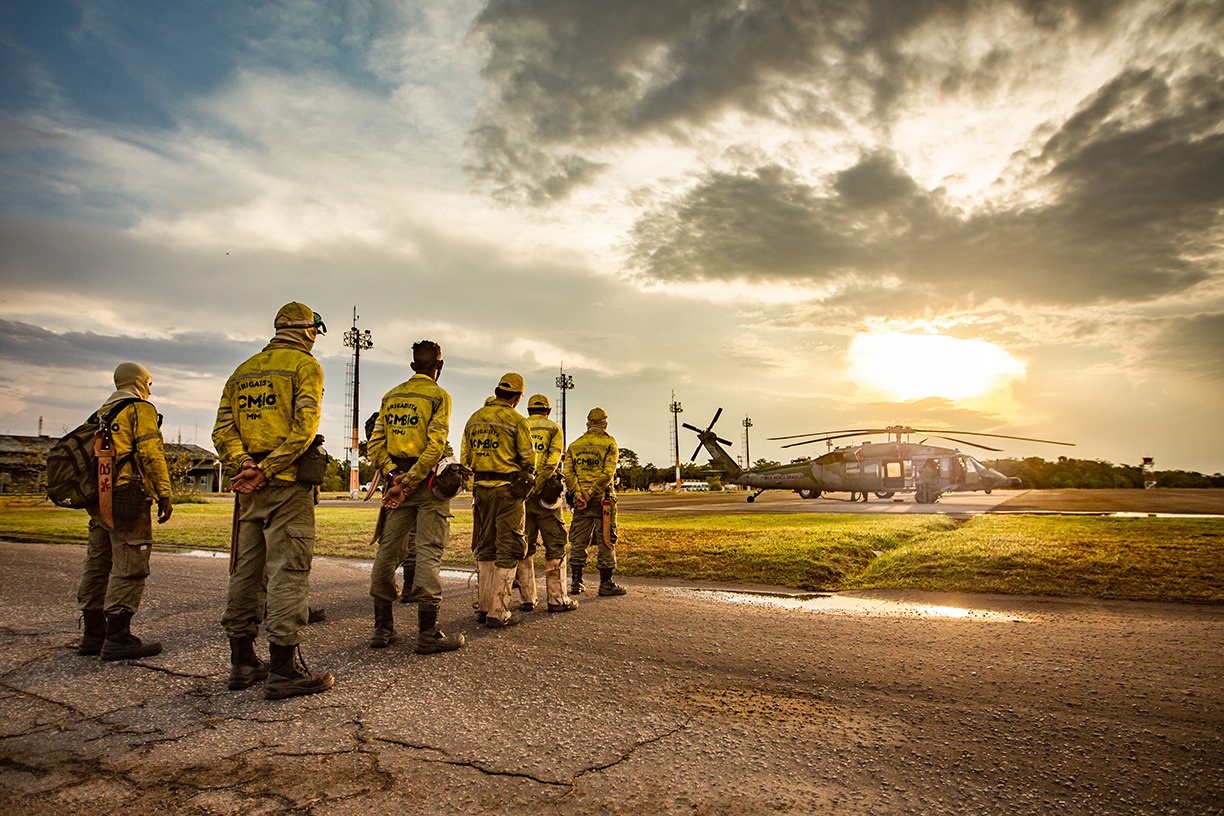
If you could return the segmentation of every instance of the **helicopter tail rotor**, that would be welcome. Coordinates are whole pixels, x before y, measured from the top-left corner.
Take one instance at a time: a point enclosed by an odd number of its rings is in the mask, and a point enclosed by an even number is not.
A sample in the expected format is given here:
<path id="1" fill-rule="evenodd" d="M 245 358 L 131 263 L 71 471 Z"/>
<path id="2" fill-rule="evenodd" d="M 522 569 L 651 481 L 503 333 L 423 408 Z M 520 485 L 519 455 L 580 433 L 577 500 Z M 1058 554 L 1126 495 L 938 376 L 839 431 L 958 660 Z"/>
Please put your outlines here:
<path id="1" fill-rule="evenodd" d="M 723 410 L 720 406 L 706 429 L 703 430 L 688 423 L 682 423 L 682 427 L 693 431 L 698 434 L 699 443 L 693 454 L 690 458 L 691 462 L 696 460 L 707 440 L 712 440 L 730 447 L 733 443 L 718 436 L 713 433 L 712 429 L 722 414 Z"/>

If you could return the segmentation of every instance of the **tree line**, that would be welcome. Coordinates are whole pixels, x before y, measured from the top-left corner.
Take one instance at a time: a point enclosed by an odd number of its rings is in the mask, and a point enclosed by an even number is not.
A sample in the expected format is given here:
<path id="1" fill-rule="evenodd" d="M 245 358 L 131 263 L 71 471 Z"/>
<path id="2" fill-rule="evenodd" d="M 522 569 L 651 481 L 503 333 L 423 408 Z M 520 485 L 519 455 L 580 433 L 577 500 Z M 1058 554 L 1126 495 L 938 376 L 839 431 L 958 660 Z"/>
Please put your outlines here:
<path id="1" fill-rule="evenodd" d="M 1076 459 L 1061 457 L 1052 462 L 1035 457 L 1022 459 L 999 459 L 983 463 L 1006 475 L 1020 477 L 1023 487 L 1033 489 L 1079 488 L 1090 489 L 1113 488 L 1144 488 L 1145 480 L 1149 478 L 1162 488 L 1224 488 L 1224 474 L 1218 473 L 1210 475 L 1185 470 L 1155 470 L 1147 473 L 1138 465 L 1116 465 L 1107 461 Z"/>
<path id="2" fill-rule="evenodd" d="M 1083 489 L 1128 488 L 1142 489 L 1147 475 L 1138 465 L 1116 465 L 1107 461 L 1075 459 L 1060 457 L 1054 461 L 1032 458 L 991 460 L 983 463 L 1008 476 L 1019 476 L 1025 489 L 1079 488 Z M 659 467 L 651 463 L 643 464 L 634 450 L 621 448 L 617 473 L 619 489 L 647 491 L 651 485 L 674 484 L 676 477 L 674 465 Z M 1224 474 L 1205 475 L 1200 473 L 1180 470 L 1157 470 L 1150 475 L 1161 488 L 1224 488 Z M 706 464 L 685 463 L 680 466 L 680 478 L 685 481 L 707 481 L 714 490 L 721 487 L 721 476 Z M 323 491 L 343 491 L 348 489 L 348 467 L 345 462 L 332 458 Z M 367 484 L 374 473 L 363 456 L 360 462 L 360 483 Z M 753 463 L 753 469 L 779 466 L 781 462 L 760 458 Z"/>

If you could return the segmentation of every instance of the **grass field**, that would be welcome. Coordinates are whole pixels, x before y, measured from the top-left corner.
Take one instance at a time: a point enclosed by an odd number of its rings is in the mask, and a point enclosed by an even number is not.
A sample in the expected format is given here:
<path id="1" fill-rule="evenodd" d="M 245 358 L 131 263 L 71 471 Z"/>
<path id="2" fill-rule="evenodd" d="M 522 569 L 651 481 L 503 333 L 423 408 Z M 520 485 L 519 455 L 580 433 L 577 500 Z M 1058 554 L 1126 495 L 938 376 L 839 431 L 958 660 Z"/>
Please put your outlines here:
<path id="1" fill-rule="evenodd" d="M 1192 602 L 1224 602 L 1224 520 L 1212 518 L 1123 518 L 1084 516 L 978 516 L 963 522 L 940 515 L 869 516 L 830 514 L 675 515 L 622 511 L 619 516 L 618 571 L 624 574 L 736 583 L 768 584 L 808 590 L 905 589 Z M 0 498 L 0 537 L 12 540 L 83 544 L 86 538 L 86 513 L 58 508 L 43 500 Z M 172 520 L 154 531 L 160 547 L 226 550 L 229 544 L 231 503 L 177 504 Z M 369 507 L 326 505 L 318 507 L 316 555 L 372 558 L 369 540 L 376 516 Z M 444 559 L 450 565 L 470 566 L 471 512 L 457 509 Z"/>

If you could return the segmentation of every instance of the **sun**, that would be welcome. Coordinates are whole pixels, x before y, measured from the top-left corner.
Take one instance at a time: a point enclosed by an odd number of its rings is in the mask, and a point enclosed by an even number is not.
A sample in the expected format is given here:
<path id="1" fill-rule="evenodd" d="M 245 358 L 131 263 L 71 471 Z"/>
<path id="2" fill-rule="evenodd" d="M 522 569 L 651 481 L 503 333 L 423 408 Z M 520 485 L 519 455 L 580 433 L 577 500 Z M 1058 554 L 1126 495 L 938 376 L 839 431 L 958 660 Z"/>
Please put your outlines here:
<path id="1" fill-rule="evenodd" d="M 1006 388 L 1011 382 L 1025 378 L 1025 364 L 997 345 L 981 340 L 966 340 L 935 334 L 913 334 L 894 332 L 857 334 L 850 346 L 847 355 L 849 378 L 857 384 L 896 400 L 906 401 L 937 397 L 956 402 L 978 398 Z"/>

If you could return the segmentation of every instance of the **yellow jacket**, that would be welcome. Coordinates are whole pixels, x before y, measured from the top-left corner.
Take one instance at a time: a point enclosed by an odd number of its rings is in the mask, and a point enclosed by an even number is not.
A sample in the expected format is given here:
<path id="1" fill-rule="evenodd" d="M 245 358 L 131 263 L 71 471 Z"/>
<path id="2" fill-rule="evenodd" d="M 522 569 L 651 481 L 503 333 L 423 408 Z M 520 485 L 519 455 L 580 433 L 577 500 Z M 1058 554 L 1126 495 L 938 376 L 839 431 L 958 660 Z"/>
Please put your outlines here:
<path id="1" fill-rule="evenodd" d="M 417 458 L 417 462 L 406 473 L 404 480 L 410 487 L 419 484 L 443 457 L 447 443 L 452 398 L 431 377 L 416 373 L 411 379 L 393 388 L 383 397 L 377 419 L 367 444 L 367 455 L 372 465 L 377 471 L 387 474 L 396 469 L 394 459 Z"/>
<path id="2" fill-rule="evenodd" d="M 541 488 L 545 482 L 559 470 L 565 449 L 563 432 L 561 426 L 544 415 L 529 415 L 526 419 L 529 428 L 536 457 L 535 462 L 537 470 L 536 489 Z"/>
<path id="3" fill-rule="evenodd" d="M 576 494 L 584 493 L 589 497 L 615 496 L 614 484 L 618 459 L 618 447 L 613 437 L 600 429 L 590 429 L 569 446 L 564 459 L 564 478 L 568 488 Z"/>
<path id="4" fill-rule="evenodd" d="M 134 467 L 138 472 L 147 492 L 155 499 L 169 498 L 171 494 L 171 483 L 165 456 L 163 437 L 160 430 L 160 418 L 153 404 L 142 400 L 125 406 L 112 420 L 110 426 L 115 459 L 115 486 L 132 481 Z M 106 414 L 114 403 L 103 405 L 99 412 L 99 416 Z"/>
<path id="5" fill-rule="evenodd" d="M 220 401 L 212 439 L 222 461 L 233 470 L 239 468 L 245 459 L 254 458 L 268 479 L 291 482 L 297 479 L 296 461 L 310 445 L 318 431 L 323 390 L 323 373 L 320 364 L 309 352 L 297 347 L 273 341 L 262 351 L 241 364 L 227 381 Z"/>
<path id="6" fill-rule="evenodd" d="M 465 427 L 461 447 L 461 462 L 475 472 L 474 484 L 489 486 L 507 483 L 510 479 L 480 478 L 481 472 L 510 474 L 521 470 L 533 475 L 535 468 L 535 453 L 530 431 L 526 419 L 507 402 L 496 397 L 488 397 L 484 406 L 472 414 Z"/>

